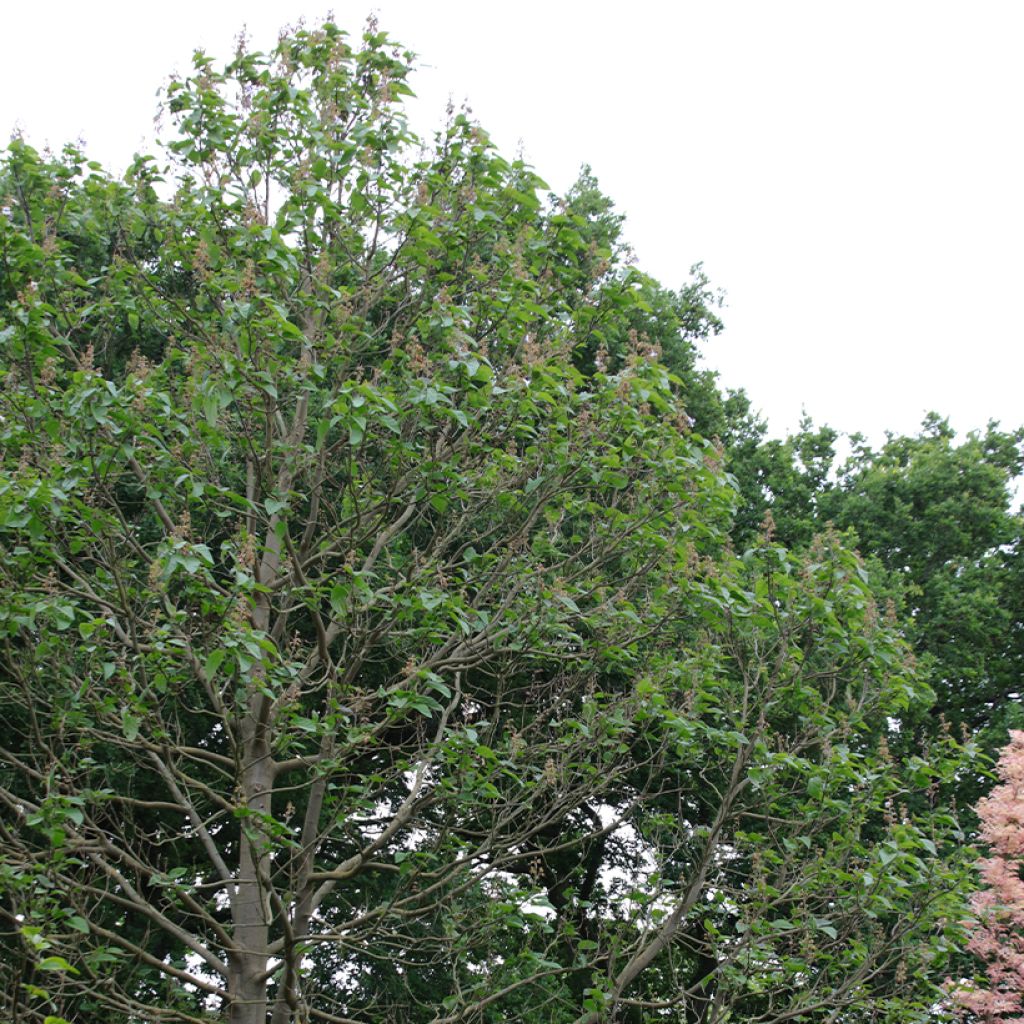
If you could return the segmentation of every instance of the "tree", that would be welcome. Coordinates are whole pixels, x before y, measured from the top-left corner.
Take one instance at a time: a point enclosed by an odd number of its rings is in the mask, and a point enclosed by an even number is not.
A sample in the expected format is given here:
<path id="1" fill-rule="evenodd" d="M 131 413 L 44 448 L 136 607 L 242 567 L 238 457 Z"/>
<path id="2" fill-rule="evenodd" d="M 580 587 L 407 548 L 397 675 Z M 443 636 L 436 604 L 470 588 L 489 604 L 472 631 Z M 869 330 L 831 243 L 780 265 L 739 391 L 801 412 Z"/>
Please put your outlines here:
<path id="1" fill-rule="evenodd" d="M 1014 729 L 998 764 L 999 784 L 976 807 L 981 824 L 980 839 L 989 847 L 989 856 L 978 863 L 984 887 L 973 896 L 972 903 L 976 918 L 968 947 L 983 963 L 988 985 L 963 984 L 952 988 L 954 1004 L 964 1016 L 991 1024 L 1011 1024 L 1024 1020 L 1024 883 L 1020 875 L 1024 852 L 1024 732 Z"/>
<path id="2" fill-rule="evenodd" d="M 10 1020 L 286 1022 L 657 1019 L 669 1013 L 691 1022 L 924 1019 L 956 937 L 965 872 L 956 817 L 926 798 L 962 770 L 961 749 L 946 735 L 897 765 L 886 755 L 890 721 L 929 699 L 894 625 L 878 614 L 862 564 L 827 533 L 797 558 L 764 530 L 740 559 L 727 540 L 735 499 L 719 447 L 692 431 L 676 379 L 657 358 L 656 324 L 681 346 L 702 330 L 705 282 L 671 299 L 626 265 L 583 209 L 542 203 L 535 173 L 496 154 L 481 129 L 460 114 L 420 152 L 401 115 L 409 59 L 371 25 L 357 49 L 328 24 L 284 38 L 270 55 L 241 51 L 224 68 L 198 53 L 193 75 L 168 87 L 172 168 L 140 156 L 120 183 L 71 148 L 50 159 L 15 141 L 0 174 L 7 211 L 0 223 L 3 480 L 0 484 L 0 695 L 7 725 L 0 740 L 0 1004 Z"/>
<path id="3" fill-rule="evenodd" d="M 749 400 L 743 392 L 736 392 L 727 397 L 723 410 L 725 422 L 720 428 L 728 455 L 728 467 L 737 479 L 741 500 L 731 533 L 740 548 L 752 541 L 769 511 L 779 540 L 792 548 L 805 549 L 817 534 L 827 527 L 834 510 L 824 504 L 833 496 L 833 481 L 829 478 L 835 471 L 837 432 L 828 426 L 816 428 L 805 416 L 797 433 L 782 440 L 766 437 L 767 425 L 753 416 Z"/>
<path id="4" fill-rule="evenodd" d="M 933 414 L 925 420 L 919 437 L 891 437 L 877 453 L 861 444 L 841 474 L 839 488 L 821 499 L 823 512 L 843 528 L 853 527 L 862 546 L 884 566 L 908 611 L 910 638 L 920 656 L 927 659 L 941 709 L 951 722 L 974 729 L 1003 721 L 1018 685 L 1021 655 L 1019 618 L 1013 618 L 1016 590 L 1012 569 L 1021 538 L 1022 516 L 1011 510 L 1011 484 L 1024 468 L 1023 430 L 1001 431 L 995 423 L 959 442 L 946 421 Z"/>
<path id="5" fill-rule="evenodd" d="M 800 548 L 829 522 L 845 532 L 868 560 L 876 584 L 896 605 L 907 636 L 937 696 L 937 712 L 954 727 L 978 733 L 993 755 L 1005 742 L 1006 730 L 1017 721 L 1020 671 L 1024 657 L 1020 595 L 1022 518 L 1011 506 L 1013 482 L 1024 466 L 1021 430 L 1003 431 L 995 424 L 959 440 L 947 422 L 932 413 L 915 437 L 890 435 L 877 451 L 855 436 L 852 453 L 843 465 L 836 464 L 835 431 L 805 423 L 797 434 L 783 442 L 765 439 L 756 432 L 728 436 L 729 467 L 740 481 L 744 500 L 733 531 L 740 546 L 756 533 L 756 523 L 770 506 L 780 540 Z M 940 715 L 931 713 L 907 724 L 920 731 L 940 728 Z M 968 804 L 979 796 L 974 780 L 962 792 Z"/>

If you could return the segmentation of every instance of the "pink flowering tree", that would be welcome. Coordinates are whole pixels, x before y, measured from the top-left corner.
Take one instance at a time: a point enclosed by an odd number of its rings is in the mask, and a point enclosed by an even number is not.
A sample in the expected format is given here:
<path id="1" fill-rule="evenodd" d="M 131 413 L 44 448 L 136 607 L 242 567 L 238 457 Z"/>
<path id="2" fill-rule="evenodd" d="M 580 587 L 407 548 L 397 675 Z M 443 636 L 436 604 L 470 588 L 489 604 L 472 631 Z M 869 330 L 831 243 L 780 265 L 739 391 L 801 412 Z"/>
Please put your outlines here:
<path id="1" fill-rule="evenodd" d="M 1010 732 L 1010 741 L 1001 756 L 998 767 L 1000 782 L 977 806 L 981 824 L 980 839 L 989 847 L 990 855 L 980 861 L 979 868 L 985 887 L 972 898 L 977 923 L 967 948 L 984 962 L 989 985 L 963 984 L 953 990 L 955 1004 L 961 1016 L 1001 1024 L 1024 1024 L 1024 881 L 1020 875 L 1024 862 L 1024 730 Z"/>

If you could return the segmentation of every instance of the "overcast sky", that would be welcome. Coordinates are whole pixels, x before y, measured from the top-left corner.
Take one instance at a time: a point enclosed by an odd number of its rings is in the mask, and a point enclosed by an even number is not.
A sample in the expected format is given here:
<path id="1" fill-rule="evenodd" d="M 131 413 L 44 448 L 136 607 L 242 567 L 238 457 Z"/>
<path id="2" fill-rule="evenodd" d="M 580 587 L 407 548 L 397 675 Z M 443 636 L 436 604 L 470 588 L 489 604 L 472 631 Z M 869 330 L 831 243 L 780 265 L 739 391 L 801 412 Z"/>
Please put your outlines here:
<path id="1" fill-rule="evenodd" d="M 676 0 L 619 2 L 370 0 L 335 4 L 336 21 L 357 32 L 371 8 L 391 35 L 420 54 L 416 124 L 425 131 L 439 123 L 447 97 L 465 99 L 503 151 L 521 149 L 554 190 L 565 190 L 586 161 L 622 212 L 641 267 L 674 288 L 700 260 L 716 286 L 727 291 L 726 333 L 706 346 L 706 357 L 728 386 L 745 387 L 777 435 L 795 427 L 802 411 L 847 432 L 913 431 L 930 408 L 947 415 L 961 432 L 998 418 L 1008 427 L 1024 422 L 1020 393 L 1024 378 L 1024 136 L 1020 117 L 1024 90 L 1024 4 L 1016 2 L 918 0 Z M 0 76 L 0 134 L 19 126 L 33 143 L 58 145 L 82 135 L 89 155 L 120 171 L 140 146 L 151 150 L 157 90 L 172 71 L 187 71 L 195 46 L 227 57 L 243 23 L 256 49 L 272 47 L 282 23 L 322 18 L 328 7 L 289 0 L 179 0 L 174 4 L 45 1 L 6 8 Z"/>

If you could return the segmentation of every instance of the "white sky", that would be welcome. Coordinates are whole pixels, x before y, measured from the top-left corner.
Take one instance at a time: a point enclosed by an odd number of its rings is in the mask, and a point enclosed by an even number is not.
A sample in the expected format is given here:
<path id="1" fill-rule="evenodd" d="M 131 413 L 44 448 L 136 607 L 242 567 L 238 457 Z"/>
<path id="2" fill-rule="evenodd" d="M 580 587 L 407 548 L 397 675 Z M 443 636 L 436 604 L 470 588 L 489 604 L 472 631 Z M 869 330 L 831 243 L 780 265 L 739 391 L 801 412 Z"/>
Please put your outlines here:
<path id="1" fill-rule="evenodd" d="M 1024 4 L 1011 0 L 676 0 L 619 2 L 366 0 L 335 3 L 336 21 L 357 32 L 372 6 L 389 34 L 420 54 L 418 126 L 427 131 L 440 120 L 447 97 L 466 99 L 502 150 L 512 153 L 518 144 L 554 190 L 565 190 L 586 161 L 627 218 L 626 231 L 643 268 L 673 288 L 685 280 L 689 266 L 702 259 L 714 285 L 727 291 L 726 332 L 705 350 L 726 385 L 745 387 L 778 434 L 795 427 L 803 407 L 816 421 L 879 438 L 884 429 L 913 432 L 929 408 L 948 415 L 959 430 L 981 427 L 992 417 L 1009 427 L 1024 422 L 1020 391 L 1024 377 L 1024 136 L 1020 120 L 1024 84 Z M 239 28 L 246 23 L 255 49 L 272 47 L 280 26 L 301 16 L 318 21 L 328 8 L 291 0 L 179 0 L 174 4 L 48 1 L 5 8 L 0 59 L 0 138 L 18 124 L 36 145 L 84 137 L 89 155 L 120 171 L 136 148 L 150 149 L 157 90 L 172 70 L 186 71 L 195 46 L 227 58 Z"/>

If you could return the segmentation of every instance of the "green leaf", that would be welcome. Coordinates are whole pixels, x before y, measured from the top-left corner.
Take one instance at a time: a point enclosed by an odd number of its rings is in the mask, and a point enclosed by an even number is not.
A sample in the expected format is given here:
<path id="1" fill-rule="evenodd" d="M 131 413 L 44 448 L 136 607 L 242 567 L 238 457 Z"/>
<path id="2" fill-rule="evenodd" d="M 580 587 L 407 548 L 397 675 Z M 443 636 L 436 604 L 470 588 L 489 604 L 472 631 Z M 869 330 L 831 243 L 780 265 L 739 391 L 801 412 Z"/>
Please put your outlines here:
<path id="1" fill-rule="evenodd" d="M 332 587 L 329 598 L 332 610 L 335 615 L 341 616 L 346 613 L 350 591 L 348 587 L 339 584 Z"/>
<path id="2" fill-rule="evenodd" d="M 204 672 L 208 680 L 212 681 L 227 655 L 227 651 L 223 649 L 219 649 L 210 653 L 207 657 L 204 663 Z"/>
<path id="3" fill-rule="evenodd" d="M 76 975 L 80 973 L 78 969 L 72 966 L 65 958 L 56 955 L 52 955 L 44 958 L 37 963 L 37 968 L 46 971 L 59 971 Z"/>
<path id="4" fill-rule="evenodd" d="M 445 602 L 446 596 L 442 593 L 423 590 L 418 592 L 418 599 L 423 608 L 429 611 L 433 610 Z"/>
<path id="5" fill-rule="evenodd" d="M 349 421 L 348 434 L 350 446 L 355 447 L 359 445 L 364 440 L 367 421 L 365 416 L 354 416 Z"/>
<path id="6" fill-rule="evenodd" d="M 125 739 L 129 742 L 133 742 L 138 738 L 141 722 L 141 718 L 129 710 L 123 709 L 121 714 L 122 726 L 122 733 Z"/>
<path id="7" fill-rule="evenodd" d="M 220 404 L 217 395 L 208 393 L 203 400 L 203 410 L 207 423 L 210 428 L 216 428 L 220 410 Z"/>

